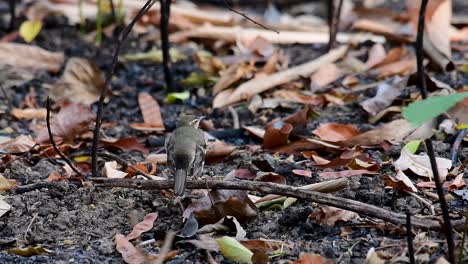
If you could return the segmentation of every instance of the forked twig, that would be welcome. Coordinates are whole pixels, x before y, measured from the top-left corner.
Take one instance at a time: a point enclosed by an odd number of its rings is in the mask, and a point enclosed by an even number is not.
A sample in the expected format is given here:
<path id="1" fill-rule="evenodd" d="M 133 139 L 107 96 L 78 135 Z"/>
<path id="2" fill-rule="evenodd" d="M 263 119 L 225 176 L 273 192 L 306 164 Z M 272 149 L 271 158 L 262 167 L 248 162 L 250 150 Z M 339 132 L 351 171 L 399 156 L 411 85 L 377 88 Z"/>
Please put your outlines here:
<path id="1" fill-rule="evenodd" d="M 50 98 L 47 98 L 46 107 L 47 110 L 46 121 L 49 138 L 49 139 L 55 151 L 70 167 L 76 174 L 82 178 L 84 177 L 83 175 L 68 157 L 58 148 L 54 139 L 53 136 L 50 124 Z"/>
<path id="2" fill-rule="evenodd" d="M 448 260 L 451 264 L 455 262 L 455 246 L 452 228 L 448 208 L 438 170 L 434 151 L 431 138 L 426 138 L 425 142 L 427 153 L 429 157 L 436 187 L 436 189 L 439 199 L 445 227 L 443 229 L 445 232 L 448 249 Z M 418 85 L 423 99 L 428 98 L 428 93 L 425 82 L 425 77 L 423 61 L 423 38 L 425 22 L 425 16 L 428 0 L 422 0 L 419 13 L 417 34 L 415 46 L 417 58 L 417 73 Z"/>
<path id="3" fill-rule="evenodd" d="M 102 124 L 103 106 L 105 97 L 107 95 L 111 80 L 113 75 L 115 71 L 116 66 L 121 47 L 131 30 L 136 23 L 152 6 L 156 0 L 147 0 L 146 4 L 141 8 L 135 17 L 124 29 L 121 33 L 112 59 L 112 63 L 106 75 L 105 85 L 101 91 L 98 103 L 98 108 L 96 118 L 96 122 L 95 127 L 93 132 L 92 157 L 92 173 L 93 177 L 98 177 L 97 158 L 97 154 L 99 138 L 100 129 Z"/>

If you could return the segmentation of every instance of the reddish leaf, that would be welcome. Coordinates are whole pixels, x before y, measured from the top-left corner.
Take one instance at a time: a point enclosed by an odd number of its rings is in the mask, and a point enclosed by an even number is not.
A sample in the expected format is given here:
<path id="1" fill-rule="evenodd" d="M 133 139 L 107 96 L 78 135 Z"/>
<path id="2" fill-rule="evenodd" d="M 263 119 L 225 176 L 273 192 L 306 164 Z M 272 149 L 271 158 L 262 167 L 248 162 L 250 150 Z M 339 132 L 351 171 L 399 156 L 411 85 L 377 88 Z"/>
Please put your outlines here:
<path id="1" fill-rule="evenodd" d="M 214 142 L 208 142 L 207 146 L 206 161 L 208 163 L 214 163 L 222 161 L 223 159 L 227 157 L 235 150 L 236 150 L 236 146 L 234 146 L 219 140 L 215 140 Z"/>
<path id="2" fill-rule="evenodd" d="M 157 218 L 158 217 L 158 213 L 149 213 L 144 217 L 143 221 L 142 221 L 135 225 L 133 229 L 126 237 L 127 240 L 132 240 L 139 237 L 142 233 L 146 232 L 152 229 L 153 227 L 154 222 Z"/>
<path id="3" fill-rule="evenodd" d="M 327 124 L 323 124 L 312 132 L 320 138 L 324 140 L 330 141 L 333 142 L 341 141 L 349 139 L 359 134 L 359 132 L 354 126 L 350 125 L 341 124 L 333 123 L 329 123 Z"/>
<path id="4" fill-rule="evenodd" d="M 116 242 L 116 248 L 118 252 L 122 255 L 122 257 L 126 263 L 131 264 L 141 264 L 145 262 L 145 258 L 143 254 L 140 250 L 136 248 L 129 242 L 127 238 L 121 234 L 116 234 L 115 238 Z"/>
<path id="5" fill-rule="evenodd" d="M 346 170 L 340 171 L 324 172 L 320 172 L 318 173 L 319 177 L 326 179 L 331 179 L 344 177 L 348 177 L 366 174 L 372 175 L 378 173 L 372 171 L 364 170 L 360 169 L 362 170 Z"/>
<path id="6" fill-rule="evenodd" d="M 21 153 L 29 151 L 36 143 L 30 136 L 22 135 L 20 135 L 14 139 L 8 139 L 2 142 L 0 142 L 0 150 L 7 153 Z"/>
<path id="7" fill-rule="evenodd" d="M 268 124 L 265 130 L 265 134 L 263 138 L 263 147 L 266 148 L 271 148 L 281 146 L 286 144 L 288 140 L 289 136 L 293 129 L 292 125 L 281 120 L 276 122 Z"/>
<path id="8" fill-rule="evenodd" d="M 333 262 L 319 255 L 310 253 L 301 253 L 298 259 L 290 263 L 293 264 L 332 264 Z"/>
<path id="9" fill-rule="evenodd" d="M 329 206 L 321 206 L 319 210 L 312 212 L 309 216 L 310 219 L 315 219 L 318 223 L 323 224 L 329 225 L 330 226 L 334 226 L 339 222 L 346 222 L 357 219 L 360 217 L 357 213 Z"/>
<path id="10" fill-rule="evenodd" d="M 242 179 L 253 180 L 256 176 L 255 174 L 248 169 L 236 169 L 234 173 L 236 178 Z"/>
<path id="11" fill-rule="evenodd" d="M 160 110 L 160 107 L 158 103 L 150 94 L 144 92 L 140 92 L 138 96 L 138 100 L 143 117 L 144 123 L 134 123 L 130 124 L 131 127 L 138 130 L 155 131 L 164 131 L 165 129 L 164 124 Z"/>
<path id="12" fill-rule="evenodd" d="M 122 150 L 133 150 L 140 151 L 144 153 L 148 153 L 149 151 L 143 144 L 139 143 L 135 137 L 126 137 L 128 138 L 114 139 L 101 139 L 101 144 L 102 142 L 105 147 L 112 148 L 116 148 Z"/>
<path id="13" fill-rule="evenodd" d="M 280 184 L 286 184 L 286 178 L 283 176 L 275 173 L 269 172 L 267 173 L 261 173 L 257 176 L 255 180 L 265 182 L 270 182 Z"/>
<path id="14" fill-rule="evenodd" d="M 312 171 L 307 170 L 295 169 L 291 171 L 293 172 L 293 173 L 300 176 L 308 177 L 312 177 Z"/>
<path id="15" fill-rule="evenodd" d="M 88 130 L 91 123 L 95 118 L 95 114 L 91 111 L 90 107 L 82 104 L 77 104 L 73 103 L 63 107 L 57 115 L 50 121 L 51 129 L 52 133 L 57 144 L 73 141 L 74 138 L 79 135 Z M 43 128 L 37 135 L 36 140 L 39 143 L 49 143 L 49 137 L 48 133 L 47 128 Z"/>

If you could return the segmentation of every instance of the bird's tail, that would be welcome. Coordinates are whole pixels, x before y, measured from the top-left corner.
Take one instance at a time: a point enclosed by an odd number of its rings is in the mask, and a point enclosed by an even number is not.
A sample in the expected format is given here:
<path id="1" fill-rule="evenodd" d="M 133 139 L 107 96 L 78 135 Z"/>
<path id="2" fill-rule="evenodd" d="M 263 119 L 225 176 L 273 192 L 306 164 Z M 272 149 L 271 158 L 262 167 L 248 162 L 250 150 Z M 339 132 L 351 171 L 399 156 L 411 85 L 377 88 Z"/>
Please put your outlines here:
<path id="1" fill-rule="evenodd" d="M 185 194 L 187 171 L 184 169 L 177 169 L 175 173 L 175 177 L 174 192 L 176 196 L 182 196 Z"/>

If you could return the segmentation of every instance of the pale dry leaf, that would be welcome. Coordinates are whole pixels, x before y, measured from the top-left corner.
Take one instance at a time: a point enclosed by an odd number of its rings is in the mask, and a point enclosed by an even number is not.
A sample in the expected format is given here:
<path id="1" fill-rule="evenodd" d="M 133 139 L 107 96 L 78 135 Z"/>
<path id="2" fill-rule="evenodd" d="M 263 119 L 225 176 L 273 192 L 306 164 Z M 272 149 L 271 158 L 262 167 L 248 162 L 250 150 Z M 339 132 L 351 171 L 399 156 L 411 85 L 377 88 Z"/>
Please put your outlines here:
<path id="1" fill-rule="evenodd" d="M 138 96 L 138 100 L 141 111 L 143 117 L 144 123 L 131 123 L 130 126 L 134 129 L 148 131 L 164 131 L 165 129 L 164 122 L 161 114 L 160 107 L 158 103 L 150 94 L 145 92 L 141 92 Z"/>
<path id="2" fill-rule="evenodd" d="M 350 211 L 334 207 L 328 206 L 322 206 L 319 208 L 321 209 L 314 212 L 309 215 L 309 218 L 313 219 L 317 219 L 319 223 L 324 224 L 331 226 L 335 226 L 338 222 L 348 222 L 354 220 L 359 219 L 359 215 L 357 213 Z"/>
<path id="3" fill-rule="evenodd" d="M 144 217 L 143 221 L 140 222 L 134 226 L 132 230 L 126 237 L 127 240 L 132 240 L 139 237 L 141 234 L 150 230 L 153 228 L 154 221 L 158 218 L 158 213 L 149 213 Z"/>
<path id="4" fill-rule="evenodd" d="M 29 108 L 23 109 L 17 108 L 13 108 L 11 111 L 11 115 L 15 117 L 17 119 L 23 119 L 27 120 L 34 119 L 44 119 L 46 118 L 47 110 L 44 108 Z"/>
<path id="5" fill-rule="evenodd" d="M 215 95 L 242 79 L 245 79 L 249 77 L 253 74 L 255 70 L 255 66 L 249 63 L 242 63 L 229 66 L 227 69 L 221 72 L 221 76 L 219 80 L 215 85 L 212 90 L 212 94 Z"/>
<path id="6" fill-rule="evenodd" d="M 324 88 L 329 84 L 335 81 L 343 75 L 343 72 L 333 63 L 329 63 L 331 64 L 324 65 L 319 69 L 311 76 L 311 80 L 310 89 L 313 92 L 323 91 Z"/>
<path id="7" fill-rule="evenodd" d="M 451 58 L 451 51 L 449 35 L 450 34 L 452 11 L 452 0 L 445 0 L 440 2 L 433 12 L 432 16 L 430 17 L 429 21 L 426 21 L 426 30 L 429 38 L 434 46 L 443 54 L 448 58 Z"/>
<path id="8" fill-rule="evenodd" d="M 466 182 L 464 178 L 464 173 L 459 173 L 454 180 L 450 182 L 450 184 L 447 189 L 451 191 L 459 189 L 465 186 L 466 186 Z"/>
<path id="9" fill-rule="evenodd" d="M 387 186 L 389 186 L 395 189 L 402 191 L 408 191 L 416 193 L 418 192 L 417 188 L 415 187 L 413 183 L 409 178 L 403 171 L 399 170 L 397 170 L 397 172 L 394 177 L 388 175 L 384 176 L 385 181 Z"/>
<path id="10" fill-rule="evenodd" d="M 68 60 L 63 74 L 59 80 L 55 83 L 46 86 L 50 89 L 48 95 L 55 101 L 61 101 L 66 100 L 87 105 L 91 104 L 98 101 L 100 96 L 101 91 L 104 87 L 105 83 L 105 77 L 101 70 L 92 62 L 86 59 L 74 57 Z"/>
<path id="11" fill-rule="evenodd" d="M 138 249 L 133 246 L 124 235 L 120 234 L 116 234 L 115 237 L 116 243 L 116 247 L 117 251 L 121 254 L 124 261 L 129 264 L 142 264 L 145 262 L 145 258 L 142 252 Z"/>
<path id="12" fill-rule="evenodd" d="M 7 64 L 3 64 L 3 61 L 0 65 L 0 82 L 5 89 L 8 88 L 15 86 L 19 86 L 31 80 L 35 77 L 33 72 L 32 71 L 27 69 L 23 69 Z"/>
<path id="13" fill-rule="evenodd" d="M 60 52 L 53 52 L 45 50 L 36 46 L 23 44 L 13 43 L 0 43 L 0 56 L 2 59 L 2 64 L 8 64 L 19 68 L 33 70 L 35 71 L 40 70 L 46 70 L 53 73 L 57 73 L 60 69 L 64 61 L 64 54 Z"/>
<path id="14" fill-rule="evenodd" d="M 369 51 L 368 58 L 366 62 L 366 64 L 367 68 L 371 68 L 384 60 L 387 54 L 383 45 L 379 43 L 377 43 L 373 45 Z"/>
<path id="15" fill-rule="evenodd" d="M 0 217 L 4 215 L 6 213 L 11 209 L 11 207 L 8 203 L 1 199 L 0 200 Z"/>
<path id="16" fill-rule="evenodd" d="M 403 171 L 408 169 L 420 176 L 425 177 L 433 178 L 433 175 L 429 157 L 427 154 L 421 155 L 410 154 L 404 147 L 400 156 L 394 163 L 395 168 Z M 441 180 L 445 181 L 448 172 L 452 165 L 452 162 L 448 159 L 436 157 L 437 166 L 439 175 Z"/>
<path id="17" fill-rule="evenodd" d="M 360 103 L 361 107 L 367 112 L 371 115 L 374 116 L 392 104 L 393 101 L 403 92 L 406 87 L 409 78 L 400 78 L 398 76 L 388 82 L 382 83 L 377 86 L 377 92 L 375 96 L 364 101 Z"/>
<path id="18" fill-rule="evenodd" d="M 105 162 L 104 167 L 102 171 L 102 175 L 105 177 L 110 178 L 123 178 L 128 175 L 128 173 L 121 171 L 117 169 L 117 162 L 115 161 L 108 161 L 110 162 Z"/>
<path id="19" fill-rule="evenodd" d="M 320 138 L 327 141 L 336 142 L 346 140 L 351 138 L 359 134 L 359 132 L 354 126 L 345 124 L 329 123 L 325 124 L 323 124 L 313 131 L 311 132 Z"/>
<path id="20" fill-rule="evenodd" d="M 17 186 L 17 182 L 15 180 L 11 180 L 6 178 L 1 174 L 0 175 L 0 192 L 3 192 L 8 191 L 12 189 Z"/>
<path id="21" fill-rule="evenodd" d="M 15 138 L 16 139 L 11 139 L 0 143 L 0 150 L 7 153 L 23 153 L 31 150 L 36 144 L 36 143 L 32 138 L 30 135 L 20 135 Z"/>

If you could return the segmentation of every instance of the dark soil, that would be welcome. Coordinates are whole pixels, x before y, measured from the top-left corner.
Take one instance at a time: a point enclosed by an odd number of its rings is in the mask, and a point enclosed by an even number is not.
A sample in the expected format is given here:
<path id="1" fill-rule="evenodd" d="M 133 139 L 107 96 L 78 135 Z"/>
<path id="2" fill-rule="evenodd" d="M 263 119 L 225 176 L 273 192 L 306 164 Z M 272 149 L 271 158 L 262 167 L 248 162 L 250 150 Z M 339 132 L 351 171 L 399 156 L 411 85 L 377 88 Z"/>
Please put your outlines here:
<path id="1" fill-rule="evenodd" d="M 182 219 L 179 207 L 157 191 L 145 191 L 119 188 L 105 189 L 82 187 L 72 182 L 58 182 L 39 188 L 19 192 L 14 190 L 6 194 L 6 201 L 13 207 L 8 213 L 0 218 L 0 263 L 123 263 L 122 258 L 116 250 L 114 237 L 116 233 L 127 234 L 147 213 L 158 212 L 159 216 L 152 231 L 142 235 L 142 241 L 153 238 L 155 233 L 180 229 Z M 138 63 L 126 63 L 118 65 L 112 85 L 114 95 L 105 107 L 104 122 L 114 122 L 114 127 L 105 128 L 105 134 L 118 138 L 133 135 L 145 141 L 152 152 L 158 152 L 162 148 L 164 137 L 160 135 L 147 135 L 131 129 L 127 124 L 142 121 L 137 100 L 138 92 L 148 91 L 159 100 L 167 131 L 174 129 L 176 117 L 184 111 L 206 116 L 214 125 L 221 140 L 240 146 L 238 151 L 220 163 L 208 165 L 204 174 L 213 175 L 224 175 L 237 168 L 253 168 L 252 159 L 256 159 L 260 153 L 251 153 L 243 146 L 260 143 L 242 130 L 232 130 L 232 120 L 229 112 L 211 109 L 211 96 L 196 96 L 186 102 L 173 105 L 165 104 L 164 78 L 161 65 Z M 248 238 L 266 238 L 291 242 L 294 247 L 272 261 L 297 259 L 300 252 L 314 252 L 339 263 L 363 263 L 370 248 L 388 247 L 388 251 L 398 255 L 405 248 L 406 236 L 399 228 L 374 220 L 365 218 L 357 223 L 340 224 L 334 227 L 317 224 L 308 219 L 308 215 L 317 209 L 317 205 L 299 201 L 283 211 L 260 211 L 258 219 L 244 226 Z M 54 51 L 64 51 L 67 57 L 79 56 L 88 58 L 95 62 L 104 70 L 108 69 L 115 43 L 112 38 L 106 38 L 100 49 L 82 39 L 77 28 L 67 26 L 65 21 L 50 20 L 33 44 Z M 428 213 L 424 205 L 414 198 L 385 187 L 383 180 L 378 176 L 358 176 L 350 178 L 350 187 L 336 194 L 341 197 L 349 198 L 398 212 Z M 6 178 L 15 179 L 22 185 L 45 182 L 50 173 L 60 170 L 57 160 L 30 155 L 23 155 L 0 170 Z M 360 128 L 368 129 L 367 116 L 356 103 L 316 110 L 321 115 L 307 126 L 309 133 L 321 123 L 332 122 L 353 124 Z M 309 178 L 295 176 L 290 170 L 297 169 L 307 169 L 316 172 L 320 171 L 309 161 L 302 161 L 302 157 L 294 157 L 294 163 L 281 156 L 274 166 L 274 171 L 286 177 L 289 185 L 301 185 L 322 181 L 316 174 Z M 42 85 L 59 78 L 60 74 L 52 75 L 44 73 L 32 81 L 10 91 L 13 105 L 18 106 L 31 88 L 37 91 L 36 101 L 41 105 L 45 106 L 46 92 Z M 205 252 L 184 244 L 176 244 L 180 254 L 169 263 L 206 263 Z M 307 60 L 320 55 L 325 48 L 320 46 L 294 46 L 286 49 L 290 56 Z M 14 137 L 18 134 L 35 134 L 30 130 L 28 122 L 19 122 L 5 113 L 1 118 L 1 128 L 10 127 L 16 132 L 8 136 Z M 186 78 L 190 73 L 198 70 L 192 60 L 174 63 L 173 69 L 176 82 Z M 40 246 L 50 250 L 49 254 L 27 257 L 23 257 L 7 252 L 11 248 Z M 121 53 L 149 50 L 155 43 L 143 42 L 133 35 Z M 270 120 L 279 116 L 284 117 L 301 109 L 300 104 L 292 107 L 273 110 L 265 110 L 256 116 L 265 116 Z M 427 238 L 439 244 L 437 251 L 430 254 L 431 262 L 446 249 L 444 239 L 439 233 L 427 232 Z M 239 108 L 241 125 L 262 125 L 266 123 L 249 112 Z M 387 154 L 382 150 L 366 150 L 373 157 L 389 156 L 397 159 L 401 146 L 397 146 Z M 437 156 L 449 157 L 452 142 L 436 142 Z M 455 198 L 449 203 L 451 212 L 455 215 L 468 206 L 467 202 Z M 114 152 L 129 161 L 144 161 L 143 154 L 136 152 Z M 462 161 L 468 157 L 468 150 L 462 147 L 458 157 Z M 197 95 L 197 88 L 178 85 L 180 90 L 189 90 Z M 467 76 L 459 76 L 458 80 L 467 84 Z M 146 250 L 157 252 L 155 247 L 147 246 Z M 219 254 L 214 256 L 220 262 L 223 258 Z M 159 166 L 158 171 L 164 170 L 165 166 Z M 416 235 L 426 230 L 417 230 Z M 224 260 L 220 263 L 231 263 Z"/>

